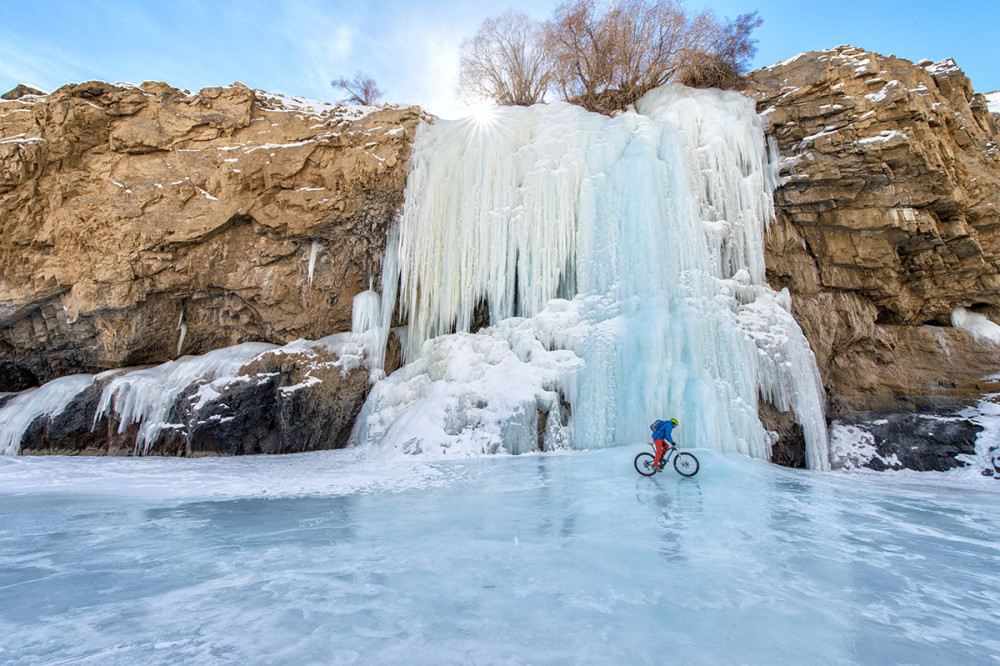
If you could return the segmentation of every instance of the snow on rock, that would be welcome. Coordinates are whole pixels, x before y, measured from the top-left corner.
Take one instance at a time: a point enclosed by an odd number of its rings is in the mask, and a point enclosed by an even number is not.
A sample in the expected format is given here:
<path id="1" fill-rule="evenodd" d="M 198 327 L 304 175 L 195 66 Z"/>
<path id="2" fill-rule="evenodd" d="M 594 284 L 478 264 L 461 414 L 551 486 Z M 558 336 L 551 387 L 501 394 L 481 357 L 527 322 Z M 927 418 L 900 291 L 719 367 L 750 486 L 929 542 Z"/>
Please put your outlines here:
<path id="1" fill-rule="evenodd" d="M 356 105 L 325 102 L 298 97 L 266 92 L 258 90 L 256 94 L 261 101 L 268 105 L 313 117 L 322 118 L 335 117 L 349 119 L 357 119 L 375 112 L 382 108 L 376 106 Z"/>
<path id="2" fill-rule="evenodd" d="M 991 92 L 985 94 L 986 97 L 989 111 L 996 114 L 1000 114 L 1000 90 Z"/>
<path id="3" fill-rule="evenodd" d="M 99 375 L 71 375 L 10 397 L 0 407 L 0 455 L 19 454 L 23 435 L 32 423 L 45 417 L 50 424 L 77 396 L 90 389 L 96 390 L 93 412 L 84 417 L 91 433 L 103 420 L 117 425 L 118 436 L 135 429 L 135 440 L 127 439 L 133 455 L 151 454 L 163 435 L 173 430 L 189 441 L 195 431 L 209 423 L 224 424 L 236 418 L 248 419 L 239 407 L 249 400 L 265 400 L 261 405 L 247 407 L 251 410 L 284 408 L 292 412 L 316 408 L 313 418 L 325 428 L 344 429 L 344 441 L 351 426 L 342 422 L 360 409 L 377 337 L 370 329 L 359 334 L 345 333 L 328 336 L 315 341 L 297 340 L 282 346 L 264 343 L 245 343 L 196 356 L 187 356 L 155 366 L 106 372 Z M 313 424 L 291 424 L 304 442 L 316 433 L 304 434 Z M 254 452 L 253 447 L 243 442 L 231 442 L 232 451 Z M 248 434 L 257 441 L 267 440 L 274 433 L 256 432 L 249 426 Z M 306 398 L 290 396 L 319 385 L 320 391 Z M 76 444 L 72 441 L 59 441 L 59 450 L 72 450 Z M 277 426 L 266 419 L 260 426 L 266 430 Z M 369 370 L 359 377 L 348 376 L 360 368 Z M 292 440 L 282 450 L 298 450 Z M 70 440 L 84 433 L 68 433 Z M 253 397 L 255 389 L 264 396 Z M 315 435 L 323 442 L 322 432 Z"/>
<path id="4" fill-rule="evenodd" d="M 878 459 L 889 469 L 899 469 L 899 463 L 895 456 L 887 457 L 882 456 L 878 453 L 874 436 L 862 427 L 857 425 L 849 425 L 834 421 L 830 427 L 830 455 L 832 468 L 850 470 L 866 467 L 874 459 Z"/>
<path id="5" fill-rule="evenodd" d="M 863 147 L 888 148 L 906 144 L 908 143 L 908 139 L 904 133 L 896 130 L 883 130 L 877 135 L 863 138 L 858 140 L 857 144 Z"/>
<path id="6" fill-rule="evenodd" d="M 922 65 L 927 71 L 933 75 L 938 75 L 961 72 L 961 70 L 957 64 L 953 59 L 949 58 L 938 61 L 923 65 Z"/>
<path id="7" fill-rule="evenodd" d="M 976 483 L 983 477 L 1000 478 L 1000 394 L 988 394 L 974 404 L 966 406 L 944 403 L 923 405 L 920 410 L 907 414 L 855 414 L 854 423 L 838 419 L 830 425 L 830 455 L 832 469 L 895 472 L 905 476 L 916 473 L 932 471 L 946 474 L 946 478 L 962 483 Z"/>
<path id="8" fill-rule="evenodd" d="M 0 407 L 0 455 L 16 455 L 20 450 L 21 438 L 32 421 L 41 416 L 53 417 L 61 413 L 77 394 L 93 384 L 94 376 L 89 374 L 72 375 L 56 379 L 40 387 L 28 390 L 14 396 Z"/>
<path id="9" fill-rule="evenodd" d="M 94 423 L 113 410 L 119 417 L 119 434 L 124 433 L 131 424 L 139 424 L 139 429 L 135 444 L 136 453 L 145 453 L 163 429 L 180 426 L 169 418 L 175 399 L 186 389 L 193 385 L 200 385 L 198 390 L 217 395 L 221 387 L 234 379 L 239 369 L 260 354 L 275 349 L 274 345 L 262 343 L 246 343 L 232 347 L 216 350 L 200 356 L 189 356 L 157 366 L 116 375 L 104 386 Z M 203 398 L 196 395 L 193 401 L 197 405 Z"/>
<path id="10" fill-rule="evenodd" d="M 1000 480 L 1000 394 L 991 394 L 984 397 L 977 406 L 968 410 L 967 415 L 970 419 L 983 428 L 976 440 L 976 454 L 966 461 L 974 469 L 984 476 L 989 476 Z"/>

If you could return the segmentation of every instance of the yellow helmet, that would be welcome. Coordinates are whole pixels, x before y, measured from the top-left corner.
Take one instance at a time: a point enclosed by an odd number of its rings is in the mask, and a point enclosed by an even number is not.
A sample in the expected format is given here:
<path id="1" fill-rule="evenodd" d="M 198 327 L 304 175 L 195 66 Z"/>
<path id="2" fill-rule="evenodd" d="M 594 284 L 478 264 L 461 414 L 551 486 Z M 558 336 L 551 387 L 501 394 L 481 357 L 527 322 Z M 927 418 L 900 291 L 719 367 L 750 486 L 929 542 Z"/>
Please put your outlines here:
<path id="1" fill-rule="evenodd" d="M 670 419 L 670 421 L 673 425 L 675 427 L 679 426 L 679 421 L 675 418 Z"/>

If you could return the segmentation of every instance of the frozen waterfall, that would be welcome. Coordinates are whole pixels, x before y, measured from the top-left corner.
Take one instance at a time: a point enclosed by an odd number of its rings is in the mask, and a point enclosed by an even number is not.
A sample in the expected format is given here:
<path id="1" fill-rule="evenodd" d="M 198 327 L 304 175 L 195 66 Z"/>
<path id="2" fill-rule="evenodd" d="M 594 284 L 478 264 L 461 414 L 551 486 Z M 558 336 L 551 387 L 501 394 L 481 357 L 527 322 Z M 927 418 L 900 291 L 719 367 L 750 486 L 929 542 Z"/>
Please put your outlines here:
<path id="1" fill-rule="evenodd" d="M 777 176 L 752 101 L 736 93 L 668 86 L 649 93 L 633 110 L 608 118 L 565 103 L 495 109 L 490 115 L 420 126 L 414 147 L 403 212 L 390 234 L 383 274 L 381 338 L 384 342 L 396 303 L 409 324 L 401 333 L 407 366 L 375 385 L 352 435 L 355 445 L 381 444 L 405 451 L 435 450 L 443 454 L 564 447 L 587 448 L 634 444 L 648 439 L 648 424 L 656 418 L 679 417 L 681 444 L 768 458 L 772 441 L 758 419 L 759 396 L 794 414 L 804 431 L 810 468 L 829 468 L 822 390 L 812 351 L 789 312 L 788 292 L 776 293 L 764 281 L 763 237 L 773 213 L 772 194 Z M 488 308 L 490 327 L 474 335 L 467 333 Z"/>

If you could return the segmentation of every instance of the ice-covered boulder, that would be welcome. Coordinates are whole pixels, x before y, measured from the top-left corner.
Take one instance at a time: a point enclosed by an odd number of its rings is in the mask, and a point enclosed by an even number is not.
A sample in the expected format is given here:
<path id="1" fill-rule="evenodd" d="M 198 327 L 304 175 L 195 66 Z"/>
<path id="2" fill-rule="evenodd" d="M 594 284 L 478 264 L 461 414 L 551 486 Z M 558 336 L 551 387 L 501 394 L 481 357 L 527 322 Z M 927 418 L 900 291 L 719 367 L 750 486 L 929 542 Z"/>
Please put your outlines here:
<path id="1" fill-rule="evenodd" d="M 215 350 L 204 355 L 183 357 L 160 365 L 111 371 L 95 375 L 69 375 L 16 395 L 0 405 L 0 454 L 83 453 L 102 455 L 222 455 L 258 453 L 285 453 L 344 447 L 370 387 L 371 360 L 370 345 L 350 332 L 311 341 L 300 340 L 281 346 L 253 342 Z"/>

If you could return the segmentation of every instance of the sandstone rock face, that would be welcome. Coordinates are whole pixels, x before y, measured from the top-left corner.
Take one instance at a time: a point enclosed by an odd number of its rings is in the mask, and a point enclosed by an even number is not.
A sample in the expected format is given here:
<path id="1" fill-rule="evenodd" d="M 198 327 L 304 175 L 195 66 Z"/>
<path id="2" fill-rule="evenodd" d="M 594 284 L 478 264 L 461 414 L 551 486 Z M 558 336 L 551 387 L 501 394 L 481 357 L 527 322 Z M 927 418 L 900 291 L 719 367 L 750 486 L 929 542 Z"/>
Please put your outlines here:
<path id="1" fill-rule="evenodd" d="M 164 361 L 246 341 L 284 342 L 350 330 L 352 296 L 378 283 L 387 228 L 401 202 L 412 135 L 423 114 L 417 109 L 338 107 L 266 94 L 237 85 L 190 94 L 158 82 L 134 86 L 90 82 L 61 88 L 50 95 L 0 102 L 0 389 L 19 390 L 67 374 Z"/>
<path id="2" fill-rule="evenodd" d="M 813 346 L 830 399 L 829 417 L 850 420 L 853 412 L 905 412 L 920 404 L 972 400 L 999 387 L 988 377 L 1000 370 L 1000 352 L 950 325 L 950 314 L 957 306 L 968 307 L 995 318 L 1000 311 L 1000 130 L 983 96 L 974 94 L 969 81 L 953 62 L 915 64 L 849 47 L 809 53 L 752 74 L 749 93 L 756 98 L 780 150 L 783 183 L 776 193 L 778 219 L 771 228 L 766 257 L 768 281 L 776 288 L 788 287 L 793 297 L 793 312 Z"/>
<path id="3" fill-rule="evenodd" d="M 0 99 L 7 100 L 12 100 L 31 95 L 38 96 L 45 95 L 46 93 L 39 89 L 22 83 L 0 96 Z"/>

